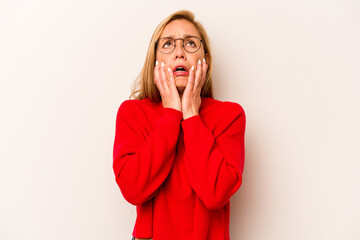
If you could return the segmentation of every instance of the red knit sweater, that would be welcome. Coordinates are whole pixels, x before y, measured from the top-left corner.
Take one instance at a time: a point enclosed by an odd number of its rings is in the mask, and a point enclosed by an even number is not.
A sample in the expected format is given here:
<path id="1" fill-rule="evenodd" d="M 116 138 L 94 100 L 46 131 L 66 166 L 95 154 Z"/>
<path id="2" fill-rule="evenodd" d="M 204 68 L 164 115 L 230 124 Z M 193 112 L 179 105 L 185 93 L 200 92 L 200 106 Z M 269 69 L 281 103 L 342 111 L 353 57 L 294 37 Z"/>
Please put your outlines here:
<path id="1" fill-rule="evenodd" d="M 239 189 L 242 182 L 242 176 L 244 164 L 244 148 L 245 114 L 243 108 L 237 103 L 219 101 L 212 98 L 202 98 L 201 106 L 197 115 L 182 121 L 182 112 L 169 108 L 163 108 L 161 103 L 153 104 L 148 99 L 138 100 L 128 100 L 122 103 L 117 114 L 113 158 L 113 165 L 116 181 L 124 197 L 129 203 L 136 205 L 137 217 L 132 236 L 139 238 L 152 238 L 156 240 L 229 240 L 230 197 Z"/>

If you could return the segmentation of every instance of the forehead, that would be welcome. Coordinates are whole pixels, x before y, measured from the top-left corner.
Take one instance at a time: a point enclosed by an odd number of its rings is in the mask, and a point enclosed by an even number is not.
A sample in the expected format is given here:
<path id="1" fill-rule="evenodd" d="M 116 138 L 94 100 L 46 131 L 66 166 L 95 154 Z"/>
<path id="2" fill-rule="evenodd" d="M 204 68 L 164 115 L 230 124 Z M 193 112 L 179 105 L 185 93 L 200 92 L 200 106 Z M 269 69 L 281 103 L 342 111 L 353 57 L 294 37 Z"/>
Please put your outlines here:
<path id="1" fill-rule="evenodd" d="M 175 20 L 166 25 L 161 35 L 161 37 L 168 37 L 177 38 L 181 37 L 181 38 L 185 37 L 189 35 L 194 36 L 196 36 L 200 38 L 200 35 L 196 28 L 193 24 L 188 21 L 184 19 L 178 19 L 180 20 Z"/>

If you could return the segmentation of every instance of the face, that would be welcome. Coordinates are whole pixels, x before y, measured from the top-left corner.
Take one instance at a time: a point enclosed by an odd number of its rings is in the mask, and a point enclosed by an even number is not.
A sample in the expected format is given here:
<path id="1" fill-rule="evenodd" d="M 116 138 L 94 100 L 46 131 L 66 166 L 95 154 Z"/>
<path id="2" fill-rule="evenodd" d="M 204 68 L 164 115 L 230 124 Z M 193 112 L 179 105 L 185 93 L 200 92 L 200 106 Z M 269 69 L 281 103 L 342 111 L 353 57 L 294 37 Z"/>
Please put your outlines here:
<path id="1" fill-rule="evenodd" d="M 207 62 L 207 58 L 205 54 L 204 48 L 202 42 L 200 48 L 197 52 L 191 53 L 187 52 L 183 47 L 183 42 L 180 40 L 176 40 L 176 46 L 174 50 L 169 54 L 165 54 L 159 51 L 160 46 L 157 47 L 156 54 L 156 59 L 160 62 L 158 63 L 164 62 L 165 66 L 170 68 L 173 72 L 175 80 L 176 85 L 179 91 L 182 92 L 186 86 L 189 72 L 192 66 L 194 66 L 196 71 L 196 64 L 198 60 L 204 61 L 203 60 L 204 57 Z M 160 38 L 166 37 L 170 37 L 174 39 L 179 38 L 184 38 L 187 36 L 195 36 L 201 39 L 200 35 L 196 28 L 193 24 L 188 21 L 183 19 L 178 19 L 180 20 L 175 20 L 166 25 Z M 176 71 L 177 66 L 183 66 L 186 71 Z"/>

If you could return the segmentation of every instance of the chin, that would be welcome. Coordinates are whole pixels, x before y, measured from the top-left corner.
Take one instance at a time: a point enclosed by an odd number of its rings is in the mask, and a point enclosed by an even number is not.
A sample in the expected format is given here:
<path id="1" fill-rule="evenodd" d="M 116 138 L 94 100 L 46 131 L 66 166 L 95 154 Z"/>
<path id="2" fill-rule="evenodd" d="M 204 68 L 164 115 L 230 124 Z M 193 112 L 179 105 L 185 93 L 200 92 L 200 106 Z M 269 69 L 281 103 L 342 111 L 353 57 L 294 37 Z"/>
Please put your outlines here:
<path id="1" fill-rule="evenodd" d="M 178 90 L 182 88 L 183 89 L 185 88 L 188 80 L 188 76 L 184 77 L 176 77 L 175 80 L 176 88 L 177 86 Z"/>

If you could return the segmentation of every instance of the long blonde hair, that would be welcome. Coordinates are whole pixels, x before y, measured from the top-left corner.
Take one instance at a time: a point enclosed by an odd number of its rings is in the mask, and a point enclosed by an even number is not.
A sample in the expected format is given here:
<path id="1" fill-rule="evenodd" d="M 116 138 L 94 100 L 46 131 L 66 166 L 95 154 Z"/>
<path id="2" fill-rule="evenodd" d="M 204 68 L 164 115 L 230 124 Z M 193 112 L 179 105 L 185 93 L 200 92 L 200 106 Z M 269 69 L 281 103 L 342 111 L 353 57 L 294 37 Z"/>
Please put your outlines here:
<path id="1" fill-rule="evenodd" d="M 209 39 L 203 26 L 199 22 L 194 19 L 194 15 L 191 11 L 185 10 L 181 10 L 172 14 L 161 22 L 157 27 L 154 32 L 151 39 L 148 49 L 144 65 L 140 73 L 135 81 L 132 86 L 132 90 L 131 92 L 130 99 L 139 99 L 137 100 L 148 98 L 153 102 L 160 102 L 161 100 L 160 92 L 158 90 L 154 82 L 154 70 L 156 54 L 155 42 L 159 39 L 166 25 L 175 20 L 180 19 L 184 19 L 188 21 L 194 25 L 199 33 L 203 42 L 204 49 L 207 56 L 207 60 L 208 68 L 206 76 L 206 79 L 201 92 L 201 97 L 213 97 L 212 80 L 212 58 L 210 48 L 210 44 Z"/>

